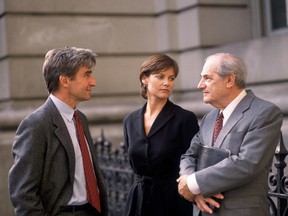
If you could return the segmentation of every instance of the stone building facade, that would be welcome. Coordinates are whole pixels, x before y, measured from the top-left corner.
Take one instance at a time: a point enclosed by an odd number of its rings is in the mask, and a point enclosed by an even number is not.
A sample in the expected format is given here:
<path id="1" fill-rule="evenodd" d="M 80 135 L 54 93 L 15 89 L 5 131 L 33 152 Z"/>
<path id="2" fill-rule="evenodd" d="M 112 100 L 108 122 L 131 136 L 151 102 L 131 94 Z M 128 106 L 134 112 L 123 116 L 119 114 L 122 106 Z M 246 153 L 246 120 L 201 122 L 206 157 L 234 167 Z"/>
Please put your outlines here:
<path id="1" fill-rule="evenodd" d="M 147 56 L 161 52 L 171 56 L 179 62 L 180 74 L 176 81 L 176 88 L 171 100 L 186 108 L 194 111 L 200 119 L 212 107 L 203 103 L 201 92 L 196 88 L 204 61 L 208 55 L 218 52 L 231 52 L 243 58 L 247 63 L 249 70 L 248 80 L 249 86 L 258 96 L 273 102 L 281 108 L 285 116 L 282 128 L 285 144 L 288 139 L 288 78 L 287 63 L 288 55 L 287 0 L 281 0 L 127 0 L 51 0 L 47 1 L 29 0 L 0 0 L 0 171 L 0 213 L 6 216 L 14 215 L 9 199 L 7 188 L 7 173 L 12 164 L 11 148 L 16 128 L 21 120 L 45 101 L 48 97 L 41 71 L 45 53 L 51 48 L 71 46 L 90 48 L 98 54 L 95 75 L 97 83 L 92 100 L 81 105 L 81 109 L 86 113 L 90 123 L 92 135 L 96 138 L 103 129 L 107 139 L 118 145 L 122 140 L 122 120 L 124 116 L 144 103 L 139 94 L 140 83 L 138 79 L 140 65 Z"/>

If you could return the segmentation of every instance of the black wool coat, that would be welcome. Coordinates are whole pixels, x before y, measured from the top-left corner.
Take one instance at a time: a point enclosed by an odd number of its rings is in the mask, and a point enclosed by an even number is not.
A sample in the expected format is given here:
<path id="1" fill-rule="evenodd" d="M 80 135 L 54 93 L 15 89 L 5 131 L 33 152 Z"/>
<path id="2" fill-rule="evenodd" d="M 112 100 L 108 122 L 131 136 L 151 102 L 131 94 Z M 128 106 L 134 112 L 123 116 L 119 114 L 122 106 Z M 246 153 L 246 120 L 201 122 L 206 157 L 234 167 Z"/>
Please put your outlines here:
<path id="1" fill-rule="evenodd" d="M 176 181 L 179 175 L 179 164 L 181 155 L 189 148 L 191 139 L 199 130 L 197 119 L 194 113 L 184 109 L 168 100 L 164 107 L 155 120 L 148 135 L 146 137 L 144 126 L 144 113 L 146 108 L 146 104 L 140 109 L 128 115 L 124 120 L 124 137 L 125 145 L 127 149 L 130 162 L 132 168 L 136 179 L 129 192 L 124 213 L 125 216 L 135 215 L 148 216 L 173 216 L 179 215 L 183 216 L 192 214 L 192 203 L 181 198 L 178 193 L 178 185 Z"/>

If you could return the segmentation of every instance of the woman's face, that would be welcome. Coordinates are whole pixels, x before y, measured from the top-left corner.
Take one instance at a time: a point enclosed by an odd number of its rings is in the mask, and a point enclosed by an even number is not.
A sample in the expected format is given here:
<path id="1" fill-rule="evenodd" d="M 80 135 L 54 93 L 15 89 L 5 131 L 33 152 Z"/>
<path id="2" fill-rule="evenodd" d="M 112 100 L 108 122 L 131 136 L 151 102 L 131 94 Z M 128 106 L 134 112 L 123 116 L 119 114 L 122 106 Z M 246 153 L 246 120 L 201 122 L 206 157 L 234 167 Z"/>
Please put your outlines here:
<path id="1" fill-rule="evenodd" d="M 176 77 L 173 69 L 172 67 L 161 71 L 160 72 L 155 74 L 151 74 L 149 77 L 145 76 L 142 78 L 142 82 L 146 85 L 147 89 L 147 97 L 148 99 L 154 97 L 154 98 L 163 99 L 168 99 L 171 94 L 173 90 Z"/>

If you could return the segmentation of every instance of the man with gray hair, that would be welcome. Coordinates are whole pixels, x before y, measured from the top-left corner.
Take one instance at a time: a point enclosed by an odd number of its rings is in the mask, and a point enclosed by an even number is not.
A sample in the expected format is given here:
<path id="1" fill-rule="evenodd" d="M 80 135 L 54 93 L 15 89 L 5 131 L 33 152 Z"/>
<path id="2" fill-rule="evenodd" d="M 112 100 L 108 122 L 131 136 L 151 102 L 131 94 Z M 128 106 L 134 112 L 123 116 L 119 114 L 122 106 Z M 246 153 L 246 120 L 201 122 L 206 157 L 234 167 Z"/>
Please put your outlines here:
<path id="1" fill-rule="evenodd" d="M 203 215 L 232 216 L 253 216 L 258 215 L 265 216 L 269 216 L 268 191 L 268 174 L 270 170 L 274 153 L 279 140 L 283 117 L 279 108 L 270 102 L 261 99 L 255 96 L 251 90 L 246 90 L 246 84 L 247 70 L 243 61 L 234 55 L 227 53 L 218 53 L 207 58 L 201 73 L 201 79 L 197 87 L 203 91 L 203 101 L 210 104 L 215 108 L 203 117 L 198 134 L 192 139 L 190 147 L 184 155 L 182 155 L 180 165 L 180 176 L 178 180 L 178 188 L 179 194 L 196 205 L 194 209 L 194 216 Z M 213 165 L 197 170 L 197 163 L 199 163 L 199 158 L 204 155 L 199 154 L 199 149 L 204 145 L 210 147 L 230 150 L 230 156 Z"/>

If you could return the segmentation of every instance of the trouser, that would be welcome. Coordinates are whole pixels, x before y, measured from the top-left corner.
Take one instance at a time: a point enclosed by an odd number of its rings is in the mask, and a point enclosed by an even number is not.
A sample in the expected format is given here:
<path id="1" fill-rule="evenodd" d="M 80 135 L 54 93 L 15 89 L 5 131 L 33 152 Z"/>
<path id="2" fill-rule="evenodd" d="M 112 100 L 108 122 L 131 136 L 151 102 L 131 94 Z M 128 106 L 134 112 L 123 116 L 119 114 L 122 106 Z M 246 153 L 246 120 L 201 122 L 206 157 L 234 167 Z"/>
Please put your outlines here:
<path id="1" fill-rule="evenodd" d="M 68 206 L 63 208 L 60 213 L 57 214 L 57 216 L 101 216 L 101 213 L 100 213 L 94 208 L 89 204 L 83 204 L 85 205 L 77 206 Z"/>

